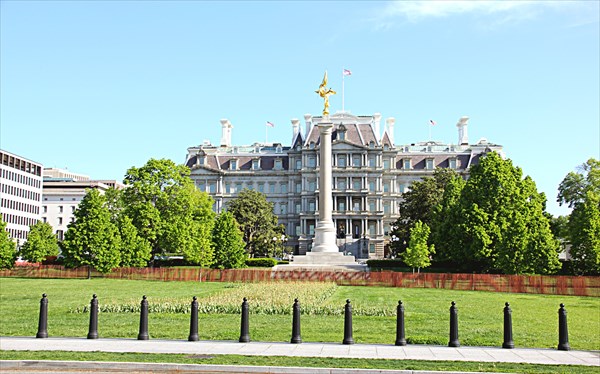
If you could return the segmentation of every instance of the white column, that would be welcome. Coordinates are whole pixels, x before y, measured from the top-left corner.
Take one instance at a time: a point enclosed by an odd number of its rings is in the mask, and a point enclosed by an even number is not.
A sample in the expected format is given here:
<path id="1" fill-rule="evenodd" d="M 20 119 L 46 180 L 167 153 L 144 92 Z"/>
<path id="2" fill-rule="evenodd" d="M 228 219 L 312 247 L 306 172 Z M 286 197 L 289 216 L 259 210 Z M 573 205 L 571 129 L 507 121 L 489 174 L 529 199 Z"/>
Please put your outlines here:
<path id="1" fill-rule="evenodd" d="M 339 252 L 336 242 L 336 233 L 332 218 L 333 203 L 332 198 L 332 165 L 331 142 L 331 138 L 333 123 L 319 123 L 318 127 L 320 134 L 320 157 L 319 180 L 319 222 L 315 230 L 315 244 L 312 249 L 312 252 Z"/>

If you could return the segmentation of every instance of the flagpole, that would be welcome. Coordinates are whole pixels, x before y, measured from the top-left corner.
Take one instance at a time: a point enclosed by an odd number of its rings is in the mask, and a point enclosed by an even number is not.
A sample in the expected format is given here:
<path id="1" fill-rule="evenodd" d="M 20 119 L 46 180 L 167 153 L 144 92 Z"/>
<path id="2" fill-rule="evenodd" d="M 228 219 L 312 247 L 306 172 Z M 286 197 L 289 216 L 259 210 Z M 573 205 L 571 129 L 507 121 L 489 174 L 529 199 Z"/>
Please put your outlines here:
<path id="1" fill-rule="evenodd" d="M 343 114 L 345 112 L 344 103 L 344 79 L 345 81 L 344 66 L 342 69 L 342 110 Z"/>
<path id="2" fill-rule="evenodd" d="M 433 125 L 431 123 L 427 124 L 430 126 L 428 126 L 429 128 L 429 140 L 430 142 L 432 138 L 431 135 L 431 129 Z"/>
<path id="3" fill-rule="evenodd" d="M 265 124 L 265 146 L 267 146 L 268 140 L 268 128 L 269 126 Z"/>

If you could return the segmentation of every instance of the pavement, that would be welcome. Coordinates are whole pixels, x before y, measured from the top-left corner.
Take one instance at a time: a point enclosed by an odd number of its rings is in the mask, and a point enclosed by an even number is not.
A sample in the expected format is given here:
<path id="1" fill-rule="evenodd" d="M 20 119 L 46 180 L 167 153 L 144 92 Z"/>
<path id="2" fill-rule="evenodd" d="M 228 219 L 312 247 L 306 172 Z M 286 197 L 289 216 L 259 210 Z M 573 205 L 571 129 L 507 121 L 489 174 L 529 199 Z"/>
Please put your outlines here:
<path id="1" fill-rule="evenodd" d="M 583 365 L 600 367 L 600 351 L 559 351 L 555 349 L 538 349 L 524 348 L 504 349 L 497 347 L 453 347 L 426 345 L 414 345 L 400 346 L 376 344 L 359 344 L 347 345 L 331 343 L 308 343 L 294 344 L 278 342 L 258 342 L 242 343 L 231 341 L 204 341 L 192 342 L 177 340 L 152 340 L 118 339 L 52 338 L 38 339 L 31 337 L 0 337 L 0 350 L 45 350 L 123 352 L 152 353 L 177 353 L 197 355 L 212 355 L 231 354 L 251 356 L 273 356 L 359 358 L 411 360 L 434 360 L 519 363 L 566 365 Z M 2 373 L 7 369 L 7 361 L 2 361 Z M 332 369 L 322 369 L 329 373 L 333 373 Z M 271 369 L 262 372 L 278 372 Z M 136 372 L 130 368 L 127 372 Z M 146 368 L 139 371 L 150 371 Z M 238 372 L 250 372 L 246 370 Z M 344 372 L 349 372 L 346 368 Z"/>

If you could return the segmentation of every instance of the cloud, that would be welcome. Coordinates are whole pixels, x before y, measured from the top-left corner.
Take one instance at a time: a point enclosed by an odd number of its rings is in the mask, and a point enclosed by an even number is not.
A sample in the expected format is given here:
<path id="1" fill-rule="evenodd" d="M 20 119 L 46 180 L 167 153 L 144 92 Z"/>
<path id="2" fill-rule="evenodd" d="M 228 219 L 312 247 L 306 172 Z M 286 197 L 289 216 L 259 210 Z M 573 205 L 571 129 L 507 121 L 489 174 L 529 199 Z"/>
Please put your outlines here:
<path id="1" fill-rule="evenodd" d="M 379 9 L 376 17 L 372 20 L 378 23 L 377 28 L 386 28 L 391 26 L 397 18 L 415 22 L 430 18 L 445 18 L 454 16 L 465 15 L 489 16 L 495 24 L 519 21 L 532 18 L 545 9 L 561 10 L 567 8 L 574 8 L 585 7 L 587 2 L 563 1 L 521 0 L 516 1 L 510 0 L 503 1 L 481 0 L 417 0 L 413 1 L 394 1 L 387 3 L 385 7 Z"/>

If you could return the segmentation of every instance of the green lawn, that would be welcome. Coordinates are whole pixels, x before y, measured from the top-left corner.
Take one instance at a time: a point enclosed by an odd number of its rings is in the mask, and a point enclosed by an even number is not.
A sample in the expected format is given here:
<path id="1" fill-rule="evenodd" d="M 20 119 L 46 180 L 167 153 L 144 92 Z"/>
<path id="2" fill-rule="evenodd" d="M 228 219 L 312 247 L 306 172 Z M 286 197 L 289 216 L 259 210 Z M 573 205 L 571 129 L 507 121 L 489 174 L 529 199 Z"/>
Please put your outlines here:
<path id="1" fill-rule="evenodd" d="M 399 370 L 456 371 L 519 373 L 563 373 L 598 374 L 598 368 L 586 366 L 525 364 L 478 362 L 430 361 L 400 360 L 365 359 L 292 357 L 270 356 L 212 355 L 162 354 L 131 353 L 87 352 L 42 351 L 0 351 L 0 360 L 53 360 L 86 361 L 135 362 L 224 365 L 269 366 L 286 366 L 307 368 L 312 367 L 382 369 Z"/>
<path id="2" fill-rule="evenodd" d="M 316 307 L 342 311 L 346 300 L 351 299 L 355 311 L 373 311 L 381 315 L 353 315 L 354 338 L 357 343 L 373 343 L 392 344 L 395 340 L 395 309 L 399 298 L 404 301 L 406 333 L 409 343 L 447 345 L 448 339 L 450 301 L 456 301 L 459 311 L 459 338 L 462 345 L 500 346 L 502 342 L 503 317 L 502 310 L 506 301 L 511 302 L 514 340 L 517 347 L 555 348 L 558 342 L 558 307 L 561 302 L 565 304 L 568 312 L 569 338 L 572 349 L 600 350 L 600 299 L 588 297 L 517 294 L 429 289 L 410 289 L 379 287 L 339 287 L 323 300 L 315 298 Z M 220 293 L 240 292 L 239 285 L 215 283 L 139 281 L 101 279 L 36 279 L 0 278 L 0 335 L 21 336 L 36 336 L 41 293 L 47 293 L 49 301 L 48 332 L 50 336 L 87 336 L 89 313 L 73 313 L 75 309 L 88 305 L 93 293 L 97 294 L 101 305 L 139 304 L 142 295 L 147 295 L 150 304 L 172 302 L 189 303 L 194 295 L 201 301 Z M 291 316 L 286 314 L 250 314 L 250 338 L 255 341 L 289 341 L 291 333 Z M 343 317 L 339 315 L 302 315 L 302 341 L 334 342 L 341 343 L 343 336 Z M 240 316 L 236 314 L 200 314 L 199 333 L 202 340 L 237 340 L 239 336 Z M 149 313 L 149 332 L 152 339 L 187 339 L 189 331 L 189 313 Z M 136 338 L 139 326 L 139 313 L 101 312 L 99 318 L 99 333 L 101 337 Z M 299 286 L 312 291 L 311 284 L 296 285 L 263 283 L 258 286 L 262 291 L 262 298 L 281 299 L 291 307 L 295 291 Z M 249 295 L 251 312 L 254 300 L 259 300 L 258 295 Z"/>

